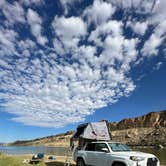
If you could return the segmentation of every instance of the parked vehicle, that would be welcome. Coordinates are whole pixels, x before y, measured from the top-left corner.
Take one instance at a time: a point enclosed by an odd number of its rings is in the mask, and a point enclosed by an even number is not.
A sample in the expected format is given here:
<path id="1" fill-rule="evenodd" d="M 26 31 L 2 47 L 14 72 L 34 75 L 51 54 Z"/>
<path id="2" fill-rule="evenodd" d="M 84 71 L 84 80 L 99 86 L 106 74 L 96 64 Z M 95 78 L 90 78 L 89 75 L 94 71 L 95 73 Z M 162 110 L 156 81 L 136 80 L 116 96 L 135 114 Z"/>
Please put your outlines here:
<path id="1" fill-rule="evenodd" d="M 77 166 L 158 166 L 161 164 L 160 163 L 157 157 L 152 154 L 140 152 L 132 151 L 132 149 L 126 145 L 121 143 L 116 142 L 96 141 L 94 142 L 87 142 L 84 147 L 83 146 L 80 150 L 76 149 L 73 155 L 75 161 Z"/>

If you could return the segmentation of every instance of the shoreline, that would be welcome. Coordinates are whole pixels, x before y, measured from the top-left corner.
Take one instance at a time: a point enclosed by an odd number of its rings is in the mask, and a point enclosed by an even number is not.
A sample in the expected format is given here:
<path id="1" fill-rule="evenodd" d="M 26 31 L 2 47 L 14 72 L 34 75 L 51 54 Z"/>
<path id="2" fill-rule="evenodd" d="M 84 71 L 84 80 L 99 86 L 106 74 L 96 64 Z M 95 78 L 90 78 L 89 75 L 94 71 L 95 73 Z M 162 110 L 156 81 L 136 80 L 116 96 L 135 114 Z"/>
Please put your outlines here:
<path id="1" fill-rule="evenodd" d="M 42 145 L 0 145 L 0 147 L 46 147 L 50 148 L 48 147 L 53 148 L 66 148 L 66 149 L 71 147 L 68 146 L 55 146 L 57 145 L 53 146 L 55 145 L 50 146 L 52 145 L 48 146 L 50 145 L 46 145 L 42 144 L 44 145 L 40 144 Z M 162 149 L 166 149 L 166 146 L 165 145 L 161 145 L 163 146 L 163 148 L 159 148 L 157 144 L 157 146 L 153 145 L 134 145 L 126 144 L 132 148 L 146 148 L 144 149 L 149 148 L 155 148 Z"/>

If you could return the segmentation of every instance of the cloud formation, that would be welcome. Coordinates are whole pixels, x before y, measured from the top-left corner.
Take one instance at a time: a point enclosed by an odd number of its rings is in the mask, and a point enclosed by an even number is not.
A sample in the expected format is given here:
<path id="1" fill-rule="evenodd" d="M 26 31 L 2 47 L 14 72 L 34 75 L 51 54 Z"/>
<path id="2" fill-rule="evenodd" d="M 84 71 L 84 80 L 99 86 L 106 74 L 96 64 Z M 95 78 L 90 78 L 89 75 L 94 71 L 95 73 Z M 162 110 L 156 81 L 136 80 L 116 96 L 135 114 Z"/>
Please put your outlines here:
<path id="1" fill-rule="evenodd" d="M 109 0 L 105 2 L 101 0 L 96 0 L 91 4 L 85 7 L 78 15 L 66 12 L 71 6 L 75 4 L 75 0 L 68 1 L 64 0 L 59 0 L 65 7 L 66 11 L 60 15 L 54 14 L 53 18 L 47 27 L 45 26 L 46 18 L 33 8 L 33 4 L 42 8 L 42 5 L 47 5 L 42 1 L 21 1 L 11 3 L 4 1 L 0 2 L 1 13 L 3 21 L 0 27 L 0 105 L 6 111 L 16 116 L 12 120 L 29 125 L 47 127 L 61 127 L 65 125 L 82 121 L 96 110 L 113 103 L 117 102 L 121 97 L 130 95 L 136 87 L 134 79 L 131 74 L 132 70 L 139 61 L 146 58 L 157 56 L 164 42 L 166 29 L 165 12 L 161 6 L 164 2 L 156 1 L 131 0 L 125 1 L 119 0 L 115 1 Z M 16 19 L 11 13 L 13 9 L 18 13 Z M 118 14 L 119 10 L 124 11 L 121 19 Z M 132 8 L 138 14 L 132 14 Z M 15 28 L 16 23 L 19 27 Z M 160 67 L 161 63 L 156 66 Z M 83 1 L 79 1 L 80 5 Z"/>
<path id="2" fill-rule="evenodd" d="M 81 18 L 77 17 L 72 17 L 68 18 L 62 17 L 58 18 L 56 16 L 52 24 L 55 32 L 60 39 L 63 43 L 66 46 L 75 45 L 76 47 L 79 41 L 79 37 L 82 36 L 86 35 L 86 25 Z"/>
<path id="3" fill-rule="evenodd" d="M 111 17 L 115 10 L 110 3 L 99 1 L 101 0 L 95 0 L 93 3 L 93 5 L 86 9 L 84 12 L 85 17 L 87 17 L 88 23 L 90 23 L 101 24 L 105 22 Z"/>
<path id="4" fill-rule="evenodd" d="M 37 12 L 33 11 L 32 9 L 28 9 L 27 16 L 27 20 L 31 28 L 32 35 L 33 34 L 36 38 L 37 42 L 42 45 L 45 45 L 47 41 L 47 38 L 43 36 L 42 35 L 42 27 L 41 23 L 42 25 L 42 20 L 39 16 Z"/>

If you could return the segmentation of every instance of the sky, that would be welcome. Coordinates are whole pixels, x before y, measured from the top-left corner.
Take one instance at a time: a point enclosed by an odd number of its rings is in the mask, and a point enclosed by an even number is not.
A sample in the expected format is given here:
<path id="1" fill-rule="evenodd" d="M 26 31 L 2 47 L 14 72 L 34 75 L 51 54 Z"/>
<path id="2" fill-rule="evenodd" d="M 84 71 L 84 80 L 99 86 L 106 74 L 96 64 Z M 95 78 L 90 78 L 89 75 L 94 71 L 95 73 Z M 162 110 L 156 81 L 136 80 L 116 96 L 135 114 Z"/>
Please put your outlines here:
<path id="1" fill-rule="evenodd" d="M 166 76 L 166 9 L 165 11 L 166 1 L 162 0 L 96 0 L 16 0 L 1 0 L 0 3 L 0 142 L 8 142 L 25 139 L 31 139 L 60 133 L 75 129 L 78 124 L 105 119 L 111 122 L 115 121 L 119 121 L 125 118 L 140 116 L 153 111 L 158 111 L 166 109 Z"/>

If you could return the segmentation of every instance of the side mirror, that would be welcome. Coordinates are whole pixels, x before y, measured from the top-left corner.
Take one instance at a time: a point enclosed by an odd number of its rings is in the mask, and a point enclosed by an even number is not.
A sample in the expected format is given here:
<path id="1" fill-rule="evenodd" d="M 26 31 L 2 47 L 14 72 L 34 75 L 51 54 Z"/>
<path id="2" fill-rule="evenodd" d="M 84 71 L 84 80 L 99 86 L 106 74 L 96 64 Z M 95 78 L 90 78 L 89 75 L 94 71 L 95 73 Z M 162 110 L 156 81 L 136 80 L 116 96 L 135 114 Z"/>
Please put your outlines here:
<path id="1" fill-rule="evenodd" d="M 106 148 L 102 148 L 101 151 L 107 153 L 110 151 Z"/>

